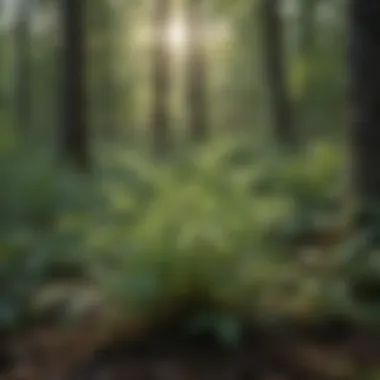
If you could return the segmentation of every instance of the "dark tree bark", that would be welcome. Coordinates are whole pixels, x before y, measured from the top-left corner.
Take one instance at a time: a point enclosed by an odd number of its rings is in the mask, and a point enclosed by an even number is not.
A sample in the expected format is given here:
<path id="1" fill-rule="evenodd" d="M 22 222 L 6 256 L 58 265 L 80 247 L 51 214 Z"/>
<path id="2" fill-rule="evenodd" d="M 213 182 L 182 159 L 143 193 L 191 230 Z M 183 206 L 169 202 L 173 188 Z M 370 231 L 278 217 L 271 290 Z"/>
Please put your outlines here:
<path id="1" fill-rule="evenodd" d="M 89 151 L 89 140 L 86 110 L 85 67 L 85 0 L 61 0 L 62 5 L 63 47 L 63 74 L 62 125 L 62 148 L 65 157 L 80 169 L 84 169 L 88 168 L 90 162 Z"/>
<path id="2" fill-rule="evenodd" d="M 352 177 L 355 200 L 359 203 L 359 214 L 356 222 L 360 224 L 371 224 L 372 217 L 379 217 L 380 191 L 380 56 L 380 2 L 376 0 L 350 0 L 349 7 L 349 30 L 350 44 L 349 51 L 351 95 L 351 105 L 352 117 L 351 128 L 352 168 Z"/>
<path id="3" fill-rule="evenodd" d="M 154 35 L 153 58 L 153 105 L 152 128 L 154 148 L 156 153 L 160 154 L 166 151 L 169 147 L 169 102 L 170 80 L 170 60 L 169 47 L 166 38 L 167 29 L 170 16 L 170 4 L 168 0 L 156 0 L 154 15 Z"/>
<path id="4" fill-rule="evenodd" d="M 286 74 L 285 63 L 284 40 L 284 33 L 280 8 L 280 0 L 262 0 L 261 5 L 262 31 L 263 37 L 264 69 L 266 73 L 269 90 L 270 104 L 270 110 L 273 121 L 273 130 L 275 138 L 282 144 L 294 144 L 296 139 L 293 122 L 293 111 L 286 87 Z"/>
<path id="5" fill-rule="evenodd" d="M 189 125 L 190 134 L 193 141 L 198 142 L 204 141 L 207 135 L 207 107 L 206 84 L 206 62 L 204 41 L 205 41 L 203 17 L 202 12 L 202 1 L 198 0 L 187 0 L 187 6 L 188 28 L 188 66 L 187 97 Z"/>
<path id="6" fill-rule="evenodd" d="M 20 131 L 28 131 L 31 123 L 32 109 L 31 103 L 32 99 L 31 94 L 31 14 L 31 7 L 28 0 L 22 0 L 19 5 L 15 30 L 16 65 L 17 65 L 15 83 L 15 119 Z"/>

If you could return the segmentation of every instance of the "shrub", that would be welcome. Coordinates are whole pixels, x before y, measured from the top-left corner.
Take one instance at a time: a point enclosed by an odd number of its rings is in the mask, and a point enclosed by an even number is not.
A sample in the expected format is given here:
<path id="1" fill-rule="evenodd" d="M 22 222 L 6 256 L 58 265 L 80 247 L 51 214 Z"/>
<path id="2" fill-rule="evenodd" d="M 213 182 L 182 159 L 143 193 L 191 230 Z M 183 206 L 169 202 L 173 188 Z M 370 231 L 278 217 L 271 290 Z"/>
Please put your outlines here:
<path id="1" fill-rule="evenodd" d="M 187 299 L 199 297 L 208 300 L 210 307 L 236 313 L 260 314 L 270 317 L 285 315 L 319 315 L 325 311 L 346 308 L 345 296 L 341 292 L 341 276 L 332 259 L 310 269 L 291 251 L 293 238 L 306 229 L 316 229 L 322 214 L 323 222 L 337 214 L 339 198 L 341 150 L 318 143 L 295 155 L 250 149 L 224 142 L 201 149 L 190 157 L 178 157 L 172 162 L 155 162 L 140 154 L 118 150 L 102 152 L 93 176 L 83 177 L 49 165 L 46 154 L 8 149 L 0 159 L 0 181 L 7 184 L 0 194 L 1 277 L 2 301 L 0 315 L 2 325 L 18 321 L 47 280 L 53 281 L 58 269 L 66 268 L 70 273 L 76 268 L 82 278 L 94 285 L 104 301 L 110 318 L 115 317 L 133 325 L 141 318 L 151 322 L 170 313 Z M 74 305 L 84 293 L 79 293 L 68 302 Z M 225 330 L 233 322 L 220 322 Z"/>

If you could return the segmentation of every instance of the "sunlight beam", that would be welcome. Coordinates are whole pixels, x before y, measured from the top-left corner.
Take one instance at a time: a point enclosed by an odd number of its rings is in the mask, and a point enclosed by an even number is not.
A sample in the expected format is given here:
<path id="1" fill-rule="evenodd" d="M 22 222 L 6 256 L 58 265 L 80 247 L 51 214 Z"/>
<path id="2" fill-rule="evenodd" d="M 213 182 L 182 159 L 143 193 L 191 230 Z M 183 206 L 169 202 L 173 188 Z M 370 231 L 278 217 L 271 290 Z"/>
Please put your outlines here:
<path id="1" fill-rule="evenodd" d="M 172 19 L 169 24 L 167 28 L 166 36 L 166 40 L 170 50 L 174 53 L 182 53 L 186 50 L 188 42 L 188 32 L 186 23 L 184 19 L 178 17 Z"/>

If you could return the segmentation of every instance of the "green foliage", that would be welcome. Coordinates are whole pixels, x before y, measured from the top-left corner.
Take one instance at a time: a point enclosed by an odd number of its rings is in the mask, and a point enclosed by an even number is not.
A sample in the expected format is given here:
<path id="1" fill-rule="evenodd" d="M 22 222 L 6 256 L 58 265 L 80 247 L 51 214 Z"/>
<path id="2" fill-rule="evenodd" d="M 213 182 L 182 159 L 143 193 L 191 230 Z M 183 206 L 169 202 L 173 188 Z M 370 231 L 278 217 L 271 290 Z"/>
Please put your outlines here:
<path id="1" fill-rule="evenodd" d="M 216 314 L 210 314 L 203 313 L 196 318 L 190 322 L 187 333 L 192 334 L 196 334 L 205 331 L 209 331 L 214 332 L 215 336 L 219 339 L 220 344 L 228 348 L 235 348 L 240 343 L 243 333 L 241 322 L 238 318 L 230 315 Z"/>
<path id="2" fill-rule="evenodd" d="M 89 216 L 91 192 L 81 180 L 63 172 L 59 172 L 50 164 L 47 156 L 41 152 L 12 144 L 3 139 L 4 147 L 1 151 L 0 166 L 0 176 L 2 184 L 0 195 L 0 258 L 1 262 L 0 291 L 1 296 L 0 315 L 0 326 L 21 322 L 19 318 L 24 318 L 31 298 L 43 283 L 47 280 L 54 268 L 69 264 L 74 266 L 80 262 L 82 250 L 84 227 Z"/>
<path id="3" fill-rule="evenodd" d="M 239 314 L 251 315 L 269 323 L 290 317 L 303 318 L 322 318 L 330 313 L 345 314 L 368 322 L 378 318 L 377 303 L 361 304 L 350 295 L 349 287 L 352 280 L 375 271 L 374 254 L 366 257 L 357 253 L 367 249 L 359 242 L 368 240 L 365 236 L 336 251 L 319 252 L 318 241 L 309 242 L 310 250 L 297 246 L 298 237 L 339 228 L 338 213 L 343 171 L 341 165 L 342 149 L 322 143 L 315 143 L 296 153 L 288 153 L 224 141 L 199 149 L 192 157 L 183 155 L 167 162 L 155 162 L 139 153 L 110 147 L 98 153 L 99 161 L 93 176 L 82 176 L 51 165 L 47 152 L 27 149 L 4 139 L 0 164 L 0 179 L 4 185 L 0 193 L 0 292 L 0 325 L 5 328 L 19 323 L 45 307 L 61 302 L 68 315 L 81 313 L 91 302 L 102 302 L 106 305 L 105 322 L 114 323 L 116 318 L 132 325 L 141 319 L 152 322 L 168 315 L 188 299 L 200 298 L 208 300 L 211 314 L 196 319 L 189 330 L 213 329 L 225 345 L 236 345 L 240 335 Z M 90 286 L 90 291 L 54 290 L 56 283 L 78 283 L 78 279 Z"/>
<path id="4" fill-rule="evenodd" d="M 3 154 L 0 169 L 1 181 L 6 184 L 1 193 L 1 216 L 2 324 L 18 320 L 14 314 L 26 313 L 32 300 L 46 283 L 57 275 L 57 268 L 78 268 L 95 286 L 113 310 L 129 315 L 156 318 L 158 314 L 167 312 L 187 298 L 201 294 L 208 298 L 212 304 L 227 308 L 271 315 L 299 312 L 303 307 L 316 314 L 321 298 L 326 306 L 326 275 L 322 273 L 312 275 L 299 268 L 299 263 L 289 251 L 294 234 L 294 225 L 300 230 L 307 221 L 314 228 L 318 228 L 316 221 L 319 214 L 331 211 L 338 194 L 340 150 L 321 144 L 312 145 L 296 157 L 277 152 L 262 154 L 258 148 L 249 150 L 240 145 L 222 142 L 200 150 L 193 158 L 181 157 L 170 163 L 157 163 L 136 153 L 110 149 L 102 154 L 95 176 L 83 178 L 47 164 L 46 153 L 38 153 L 27 150 L 21 153 L 15 148 Z M 223 319 L 215 324 L 223 339 L 232 342 L 239 333 L 235 323 Z"/>

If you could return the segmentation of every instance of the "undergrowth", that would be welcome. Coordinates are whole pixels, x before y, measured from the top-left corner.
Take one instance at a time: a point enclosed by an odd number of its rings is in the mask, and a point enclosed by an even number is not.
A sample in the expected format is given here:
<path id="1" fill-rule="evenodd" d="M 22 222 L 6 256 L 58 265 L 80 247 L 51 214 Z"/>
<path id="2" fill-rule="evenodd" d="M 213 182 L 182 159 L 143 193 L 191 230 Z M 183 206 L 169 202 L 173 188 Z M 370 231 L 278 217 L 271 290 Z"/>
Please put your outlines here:
<path id="1" fill-rule="evenodd" d="M 166 317 L 187 299 L 199 297 L 210 303 L 210 310 L 224 310 L 207 319 L 228 341 L 238 334 L 238 319 L 241 314 L 269 321 L 290 317 L 305 319 L 317 319 L 327 315 L 368 316 L 368 306 L 359 308 L 348 292 L 350 275 L 356 268 L 350 265 L 353 255 L 349 259 L 333 243 L 322 245 L 324 235 L 333 235 L 340 227 L 340 202 L 343 182 L 342 149 L 323 143 L 316 143 L 295 154 L 287 154 L 245 145 L 221 142 L 201 149 L 190 156 L 183 155 L 168 162 L 156 162 L 140 153 L 113 148 L 98 153 L 96 169 L 88 177 L 74 174 L 53 164 L 47 153 L 10 143 L 1 147 L 0 180 L 2 184 L 0 195 L 0 325 L 4 328 L 17 327 L 56 298 L 62 299 L 62 292 L 54 291 L 55 283 L 79 283 L 90 288 L 92 292 L 77 292 L 65 299 L 64 308 L 66 318 L 79 313 L 89 294 L 98 294 L 105 309 L 104 323 L 123 323 L 136 328 Z M 377 315 L 376 308 L 371 304 L 370 316 Z"/>

